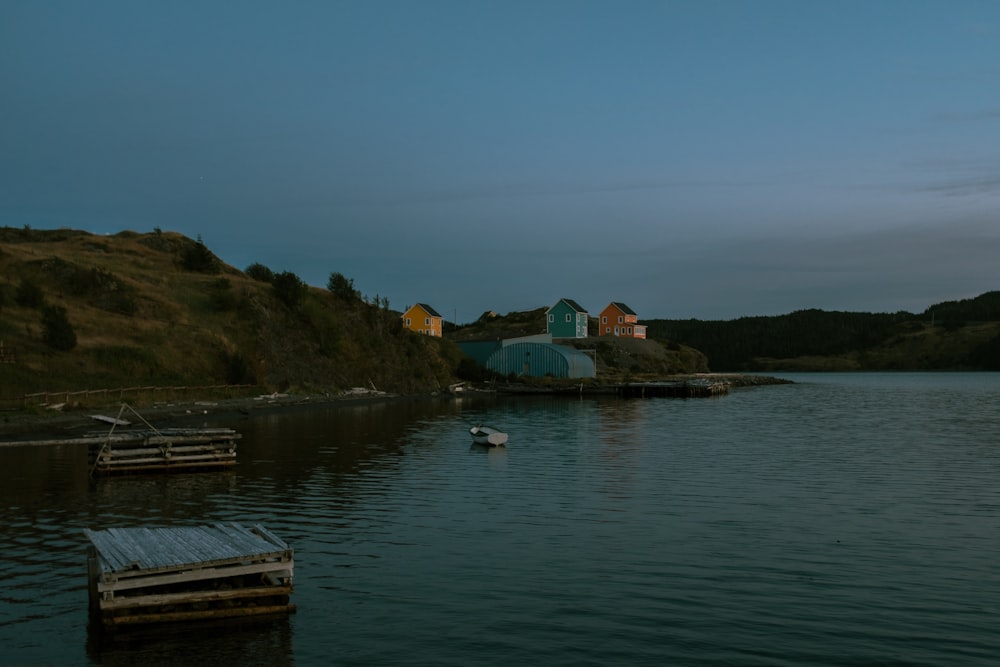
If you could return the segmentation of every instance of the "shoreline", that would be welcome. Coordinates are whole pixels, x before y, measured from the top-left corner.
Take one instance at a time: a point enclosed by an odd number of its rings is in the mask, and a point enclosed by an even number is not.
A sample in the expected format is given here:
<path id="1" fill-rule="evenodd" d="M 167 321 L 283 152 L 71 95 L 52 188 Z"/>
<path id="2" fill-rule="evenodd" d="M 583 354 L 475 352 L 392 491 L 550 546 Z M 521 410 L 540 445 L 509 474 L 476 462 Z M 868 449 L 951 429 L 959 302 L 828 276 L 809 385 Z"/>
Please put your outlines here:
<path id="1" fill-rule="evenodd" d="M 141 419 L 120 405 L 67 410 L 16 410 L 0 413 L 0 447 L 21 445 L 44 439 L 78 437 L 111 428 L 109 422 L 95 419 L 95 415 L 108 419 L 122 418 L 134 425 L 145 420 L 157 428 L 189 427 L 209 419 L 214 422 L 227 418 L 246 419 L 262 412 L 304 410 L 322 407 L 344 407 L 367 403 L 442 399 L 466 396 L 515 396 L 523 393 L 519 388 L 527 385 L 499 385 L 485 389 L 477 384 L 460 393 L 436 392 L 400 395 L 382 392 L 352 392 L 336 395 L 314 394 L 275 394 L 252 397 L 211 400 L 196 400 L 161 403 L 134 409 Z M 583 388 L 582 395 L 609 395 L 609 388 L 629 384 L 635 385 L 656 382 L 679 382 L 709 379 L 727 383 L 733 388 L 740 388 L 792 383 L 786 380 L 769 376 L 742 374 L 706 373 L 673 376 L 659 380 L 646 380 L 629 383 L 604 383 Z M 544 387 L 534 387 L 530 394 L 561 396 L 572 393 L 577 396 L 578 384 Z"/>
<path id="2" fill-rule="evenodd" d="M 224 419 L 245 419 L 264 412 L 347 406 L 365 403 L 421 399 L 425 396 L 404 396 L 374 392 L 367 394 L 329 396 L 318 394 L 287 394 L 242 398 L 182 401 L 163 403 L 123 410 L 121 405 L 42 412 L 32 411 L 12 411 L 0 414 L 0 447 L 27 444 L 40 439 L 81 437 L 85 435 L 110 430 L 111 424 L 93 417 L 127 420 L 133 427 L 145 421 L 157 428 L 194 427 L 209 419 L 214 422 Z"/>

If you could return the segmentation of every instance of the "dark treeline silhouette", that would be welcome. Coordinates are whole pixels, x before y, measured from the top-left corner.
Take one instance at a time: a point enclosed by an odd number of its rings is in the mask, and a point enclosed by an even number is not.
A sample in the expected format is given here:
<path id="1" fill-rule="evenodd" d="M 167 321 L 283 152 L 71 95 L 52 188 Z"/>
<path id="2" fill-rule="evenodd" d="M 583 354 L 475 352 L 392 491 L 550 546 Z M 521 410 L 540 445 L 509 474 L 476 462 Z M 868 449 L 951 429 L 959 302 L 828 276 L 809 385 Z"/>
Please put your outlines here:
<path id="1" fill-rule="evenodd" d="M 647 335 L 653 338 L 673 340 L 694 347 L 707 355 L 712 369 L 716 371 L 748 370 L 749 362 L 756 357 L 791 358 L 803 356 L 824 356 L 842 354 L 854 349 L 869 347 L 886 339 L 896 326 L 916 317 L 909 313 L 884 314 L 833 312 L 812 309 L 779 316 L 756 316 L 727 321 L 674 320 L 647 320 Z"/>
<path id="2" fill-rule="evenodd" d="M 932 306 L 919 315 L 903 311 L 895 313 L 880 313 L 825 311 L 816 309 L 803 310 L 780 316 L 754 316 L 725 321 L 681 320 L 646 320 L 647 334 L 651 338 L 674 341 L 694 347 L 707 355 L 712 371 L 754 370 L 753 359 L 763 357 L 786 359 L 808 356 L 835 356 L 874 347 L 901 333 L 932 324 L 949 329 L 975 322 L 1000 321 L 1000 292 L 989 292 L 973 299 L 945 302 Z M 992 349 L 1000 345 L 1000 340 L 977 351 L 974 359 L 979 367 L 992 367 Z"/>
<path id="3" fill-rule="evenodd" d="M 924 320 L 933 320 L 939 323 L 952 321 L 957 322 L 975 322 L 1000 321 L 1000 291 L 991 291 L 971 299 L 943 302 L 929 307 L 923 314 Z"/>

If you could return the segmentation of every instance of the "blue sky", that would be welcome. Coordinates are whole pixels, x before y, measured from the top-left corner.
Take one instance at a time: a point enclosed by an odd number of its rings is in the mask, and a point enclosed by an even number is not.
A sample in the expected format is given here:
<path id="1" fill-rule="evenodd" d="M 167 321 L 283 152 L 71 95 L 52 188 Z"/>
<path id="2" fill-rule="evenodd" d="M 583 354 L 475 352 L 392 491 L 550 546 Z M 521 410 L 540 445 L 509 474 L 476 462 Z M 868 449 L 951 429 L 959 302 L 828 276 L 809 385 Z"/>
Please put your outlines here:
<path id="1" fill-rule="evenodd" d="M 344 273 L 365 295 L 387 297 L 394 309 L 426 301 L 448 318 L 469 322 L 485 311 L 527 310 L 571 297 L 595 314 L 612 300 L 626 302 L 643 318 L 727 319 L 813 308 L 872 312 L 919 311 L 939 301 L 972 297 L 1000 287 L 1000 7 L 993 0 L 689 1 L 512 1 L 92 2 L 0 0 L 0 225 L 112 232 L 161 228 L 199 237 L 228 264 L 242 269 L 256 261 L 322 288 L 331 272 Z"/>

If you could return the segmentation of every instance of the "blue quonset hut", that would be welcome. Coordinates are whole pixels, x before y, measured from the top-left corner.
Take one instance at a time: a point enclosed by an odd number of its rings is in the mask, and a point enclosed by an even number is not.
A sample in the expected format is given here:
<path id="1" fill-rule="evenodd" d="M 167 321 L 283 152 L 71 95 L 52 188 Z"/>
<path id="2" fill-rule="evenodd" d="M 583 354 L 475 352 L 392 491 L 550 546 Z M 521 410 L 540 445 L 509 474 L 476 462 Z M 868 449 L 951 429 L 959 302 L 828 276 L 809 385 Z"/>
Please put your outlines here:
<path id="1" fill-rule="evenodd" d="M 550 335 L 541 335 L 516 339 L 470 342 L 460 342 L 459 345 L 465 354 L 472 357 L 485 367 L 501 375 L 510 375 L 536 377 L 549 376 L 559 378 L 596 378 L 596 367 L 593 359 L 579 350 L 566 346 L 552 344 Z"/>
<path id="2" fill-rule="evenodd" d="M 520 376 L 540 377 L 549 376 L 560 378 L 596 378 L 596 368 L 593 359 L 580 351 L 566 346 L 544 343 L 515 343 L 495 351 L 487 360 L 487 367 L 502 375 L 514 374 Z"/>

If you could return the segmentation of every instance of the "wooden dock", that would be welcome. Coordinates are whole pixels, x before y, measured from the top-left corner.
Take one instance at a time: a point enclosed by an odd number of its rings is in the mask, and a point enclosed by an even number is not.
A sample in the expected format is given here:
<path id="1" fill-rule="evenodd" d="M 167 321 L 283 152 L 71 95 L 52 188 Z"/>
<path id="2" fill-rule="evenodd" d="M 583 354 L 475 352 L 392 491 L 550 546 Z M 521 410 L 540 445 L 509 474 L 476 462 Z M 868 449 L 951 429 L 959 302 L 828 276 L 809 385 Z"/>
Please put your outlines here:
<path id="1" fill-rule="evenodd" d="M 642 398 L 661 397 L 684 398 L 695 398 L 717 396 L 728 393 L 730 388 L 729 383 L 721 381 L 682 380 L 684 381 L 668 382 L 628 383 L 617 386 L 617 394 L 624 398 Z"/>
<path id="2" fill-rule="evenodd" d="M 237 441 L 242 436 L 230 428 L 201 428 L 199 429 L 119 430 L 104 434 L 93 434 L 82 439 L 88 444 L 88 460 L 93 475 L 131 474 L 153 472 L 175 472 L 227 468 L 236 465 Z"/>
<path id="3" fill-rule="evenodd" d="M 234 523 L 217 523 L 209 526 L 165 528 L 117 528 L 84 531 L 91 543 L 88 549 L 88 585 L 91 617 L 101 628 L 110 629 L 144 624 L 255 616 L 285 615 L 296 610 L 290 602 L 294 565 L 292 548 L 259 524 L 250 528 Z"/>

